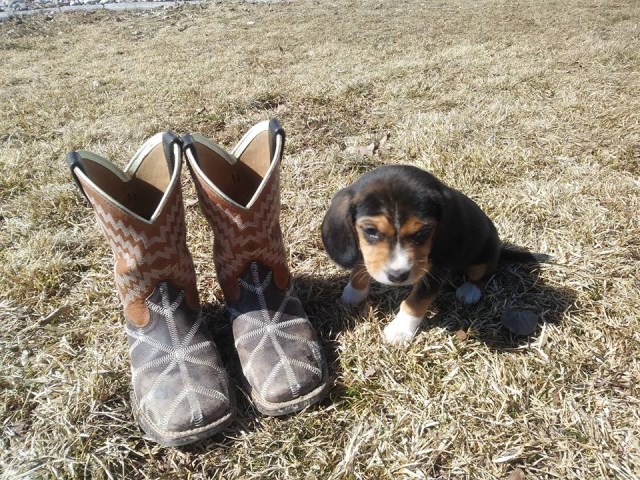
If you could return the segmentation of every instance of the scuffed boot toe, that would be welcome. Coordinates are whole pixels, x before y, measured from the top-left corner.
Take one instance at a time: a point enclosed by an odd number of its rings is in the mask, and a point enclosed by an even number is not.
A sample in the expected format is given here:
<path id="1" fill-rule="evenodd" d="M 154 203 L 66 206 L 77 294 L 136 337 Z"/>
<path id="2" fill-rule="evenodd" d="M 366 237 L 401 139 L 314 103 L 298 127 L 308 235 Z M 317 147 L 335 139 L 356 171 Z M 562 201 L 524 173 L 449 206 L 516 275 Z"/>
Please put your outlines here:
<path id="1" fill-rule="evenodd" d="M 210 436 L 222 430 L 233 419 L 234 411 L 229 382 L 216 348 L 200 316 L 189 310 L 184 304 L 183 292 L 176 289 L 166 282 L 161 282 L 147 301 L 151 315 L 150 323 L 144 327 L 127 326 L 130 347 L 133 383 L 132 399 L 134 406 L 134 412 L 144 431 L 157 442 L 169 446 L 184 445 Z"/>
<path id="2" fill-rule="evenodd" d="M 233 334 L 245 381 L 257 408 L 263 414 L 275 416 L 284 415 L 298 411 L 320 400 L 326 393 L 329 386 L 327 369 L 318 339 L 297 297 L 290 291 L 281 291 L 271 280 L 271 271 L 254 261 L 239 281 L 242 293 L 237 308 L 230 308 L 233 318 Z"/>

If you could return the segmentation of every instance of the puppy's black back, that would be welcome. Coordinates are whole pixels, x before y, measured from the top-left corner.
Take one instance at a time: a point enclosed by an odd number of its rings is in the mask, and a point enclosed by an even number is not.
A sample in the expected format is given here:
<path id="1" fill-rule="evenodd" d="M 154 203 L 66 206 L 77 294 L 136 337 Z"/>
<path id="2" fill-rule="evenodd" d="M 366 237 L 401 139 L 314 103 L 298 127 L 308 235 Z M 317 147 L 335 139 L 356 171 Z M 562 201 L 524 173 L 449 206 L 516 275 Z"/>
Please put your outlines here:
<path id="1" fill-rule="evenodd" d="M 475 202 L 457 190 L 445 186 L 444 193 L 443 212 L 431 253 L 431 257 L 434 265 L 456 271 L 460 271 L 471 265 L 488 263 L 493 264 L 497 261 L 500 249 L 500 242 L 494 224 Z"/>

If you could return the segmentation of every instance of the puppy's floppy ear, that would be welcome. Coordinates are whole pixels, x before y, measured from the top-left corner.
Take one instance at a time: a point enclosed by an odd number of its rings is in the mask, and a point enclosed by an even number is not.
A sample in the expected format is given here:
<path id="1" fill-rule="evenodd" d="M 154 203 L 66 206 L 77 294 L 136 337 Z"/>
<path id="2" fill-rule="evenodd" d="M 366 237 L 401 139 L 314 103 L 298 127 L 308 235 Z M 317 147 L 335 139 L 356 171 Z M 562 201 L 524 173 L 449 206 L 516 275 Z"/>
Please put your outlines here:
<path id="1" fill-rule="evenodd" d="M 358 246 L 354 222 L 352 207 L 352 202 L 354 195 L 354 190 L 348 187 L 339 191 L 334 195 L 329 208 L 325 215 L 321 229 L 323 243 L 328 254 L 334 262 L 345 268 L 352 268 L 362 257 Z"/>

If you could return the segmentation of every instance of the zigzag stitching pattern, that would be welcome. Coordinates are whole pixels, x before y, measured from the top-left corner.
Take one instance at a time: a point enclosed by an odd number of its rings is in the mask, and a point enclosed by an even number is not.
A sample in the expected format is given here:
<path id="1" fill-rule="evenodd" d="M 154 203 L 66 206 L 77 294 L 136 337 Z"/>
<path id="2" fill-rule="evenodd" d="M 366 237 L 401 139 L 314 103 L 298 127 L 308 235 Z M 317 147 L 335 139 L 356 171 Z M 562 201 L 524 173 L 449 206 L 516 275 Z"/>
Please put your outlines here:
<path id="1" fill-rule="evenodd" d="M 176 282 L 186 283 L 190 282 L 194 277 L 195 273 L 190 265 L 183 265 L 173 264 L 161 269 L 154 269 L 150 271 L 138 270 L 123 274 L 115 274 L 115 281 L 120 293 L 122 303 L 125 307 L 134 301 L 139 301 L 145 297 L 146 292 L 160 281 L 169 278 Z"/>
<path id="2" fill-rule="evenodd" d="M 232 212 L 229 208 L 223 207 L 212 209 L 208 202 L 205 202 L 204 209 L 212 221 L 214 216 L 222 220 L 227 219 L 231 225 L 236 227 L 241 232 L 249 228 L 254 228 L 258 229 L 264 222 L 260 222 L 262 218 L 267 219 L 269 225 L 273 220 L 271 213 L 280 211 L 279 182 L 279 178 L 277 178 L 267 186 L 263 192 L 263 198 L 259 199 L 259 208 L 256 210 L 247 210 L 239 212 Z M 204 194 L 205 198 L 209 197 L 202 191 L 199 193 Z M 197 187 L 200 191 L 201 187 L 198 183 Z M 218 212 L 225 214 L 220 216 Z M 242 218 L 246 216 L 250 218 Z"/>
<path id="3" fill-rule="evenodd" d="M 153 288 L 158 281 L 168 278 L 184 282 L 193 282 L 195 275 L 192 262 L 186 250 L 186 239 L 183 227 L 183 215 L 179 190 L 174 196 L 168 211 L 159 217 L 158 222 L 152 227 L 157 234 L 149 235 L 143 231 L 138 231 L 131 225 L 115 217 L 98 203 L 94 202 L 95 212 L 106 238 L 112 249 L 117 262 L 124 262 L 129 271 L 120 274 L 115 271 L 115 279 L 122 302 L 125 308 L 133 302 L 143 300 L 150 288 Z M 158 260 L 168 261 L 171 265 L 160 269 L 152 268 Z M 161 248 L 150 249 L 159 245 Z"/>
<path id="4" fill-rule="evenodd" d="M 266 248 L 257 249 L 252 252 L 237 254 L 232 257 L 222 256 L 223 260 L 216 262 L 216 270 L 221 282 L 239 275 L 248 262 L 257 259 L 261 259 L 274 266 L 286 265 L 283 260 L 284 254 L 280 248 L 274 248 L 264 247 Z"/>
<path id="5" fill-rule="evenodd" d="M 224 207 L 216 207 L 214 201 L 210 200 L 202 185 L 196 183 L 204 214 L 218 236 L 226 240 L 217 244 L 216 258 L 221 260 L 216 262 L 216 268 L 218 276 L 222 282 L 239 275 L 248 262 L 260 258 L 266 260 L 272 265 L 285 266 L 284 260 L 285 256 L 284 248 L 280 241 L 275 241 L 270 234 L 278 221 L 279 209 L 279 195 L 278 182 L 274 181 L 268 186 L 263 198 L 259 200 L 259 209 L 239 213 L 235 213 Z M 252 242 L 265 246 L 258 247 L 249 251 L 243 247 Z"/>
<path id="6" fill-rule="evenodd" d="M 176 254 L 176 246 L 184 244 L 185 240 L 183 234 L 181 222 L 174 222 L 169 218 L 168 224 L 157 224 L 159 234 L 149 238 L 144 232 L 139 232 L 119 220 L 115 220 L 111 215 L 97 206 L 96 213 L 99 217 L 106 237 L 116 256 L 122 258 L 130 268 L 140 265 L 151 265 L 159 258 L 167 260 Z M 151 247 L 159 244 L 165 246 L 152 253 L 148 252 Z M 173 208 L 167 213 L 168 217 L 177 216 Z M 142 241 L 143 249 L 138 245 Z"/>
<path id="7" fill-rule="evenodd" d="M 180 205 L 178 202 L 174 202 L 169 211 L 161 216 L 167 221 L 163 224 L 157 223 L 153 225 L 160 230 L 157 235 L 149 236 L 144 232 L 139 232 L 129 227 L 128 224 L 114 217 L 99 204 L 95 203 L 95 210 L 103 224 L 111 226 L 110 231 L 120 231 L 128 233 L 135 243 L 142 243 L 145 249 L 157 244 L 166 242 L 167 232 L 178 231 L 180 230 Z"/>

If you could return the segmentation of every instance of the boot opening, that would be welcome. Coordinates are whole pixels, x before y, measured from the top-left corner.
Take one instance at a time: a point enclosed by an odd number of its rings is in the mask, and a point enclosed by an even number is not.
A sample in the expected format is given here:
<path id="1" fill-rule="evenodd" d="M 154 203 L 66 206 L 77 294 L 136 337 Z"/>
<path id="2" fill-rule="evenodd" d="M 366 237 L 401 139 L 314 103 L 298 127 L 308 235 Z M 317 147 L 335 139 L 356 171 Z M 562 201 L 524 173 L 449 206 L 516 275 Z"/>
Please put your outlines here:
<path id="1" fill-rule="evenodd" d="M 271 151 L 268 132 L 266 131 L 257 135 L 238 157 L 238 161 L 232 164 L 227 159 L 200 143 L 195 144 L 196 151 L 199 165 L 203 172 L 216 186 L 222 192 L 232 200 L 243 207 L 247 206 L 260 186 L 269 169 L 271 162 Z"/>
<path id="2" fill-rule="evenodd" d="M 123 182 L 121 178 L 112 171 L 99 163 L 93 162 L 84 162 L 83 167 L 88 177 L 109 196 L 124 207 L 143 218 L 150 220 L 161 201 L 164 194 L 168 187 L 171 178 L 162 143 L 151 150 L 141 163 L 131 179 Z"/>

